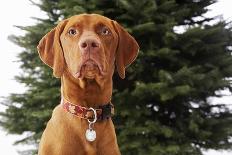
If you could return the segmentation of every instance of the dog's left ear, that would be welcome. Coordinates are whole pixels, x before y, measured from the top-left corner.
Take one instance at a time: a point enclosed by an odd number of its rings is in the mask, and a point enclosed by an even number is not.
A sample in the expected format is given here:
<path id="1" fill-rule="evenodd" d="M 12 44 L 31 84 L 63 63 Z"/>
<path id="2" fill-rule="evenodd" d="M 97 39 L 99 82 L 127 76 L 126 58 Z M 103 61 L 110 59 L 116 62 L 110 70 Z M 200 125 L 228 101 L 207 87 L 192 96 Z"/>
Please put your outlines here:
<path id="1" fill-rule="evenodd" d="M 65 21 L 62 21 L 54 28 L 43 37 L 40 41 L 38 46 L 37 47 L 39 54 L 40 57 L 42 61 L 53 69 L 53 75 L 58 78 L 62 76 L 64 69 L 65 62 L 63 54 L 63 50 L 61 46 L 60 40 L 60 36 L 64 29 L 67 23 L 67 20 L 63 20 Z"/>
<path id="2" fill-rule="evenodd" d="M 139 50 L 139 46 L 135 39 L 121 26 L 115 21 L 113 21 L 113 24 L 116 32 L 118 36 L 118 45 L 116 53 L 116 65 L 119 76 L 123 79 L 125 78 L 125 68 L 129 66 L 136 58 L 138 54 Z"/>

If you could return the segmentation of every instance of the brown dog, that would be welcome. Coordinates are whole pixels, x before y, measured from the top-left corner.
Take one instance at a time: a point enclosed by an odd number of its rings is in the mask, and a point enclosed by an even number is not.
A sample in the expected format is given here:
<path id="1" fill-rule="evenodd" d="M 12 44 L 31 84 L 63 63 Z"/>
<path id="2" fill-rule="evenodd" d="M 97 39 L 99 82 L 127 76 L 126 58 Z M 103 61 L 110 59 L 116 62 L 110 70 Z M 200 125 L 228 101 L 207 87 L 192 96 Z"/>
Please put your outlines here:
<path id="1" fill-rule="evenodd" d="M 112 78 L 114 71 L 115 65 L 121 78 L 125 78 L 125 68 L 133 62 L 137 56 L 139 47 L 135 39 L 126 32 L 117 22 L 96 14 L 81 14 L 69 18 L 59 23 L 56 27 L 43 37 L 38 46 L 39 55 L 43 62 L 52 68 L 55 77 L 61 77 L 61 92 L 62 98 L 61 103 L 55 108 L 44 132 L 39 147 L 39 155 L 121 155 L 117 143 L 114 126 L 110 117 L 113 112 L 113 107 L 110 103 L 112 94 Z"/>

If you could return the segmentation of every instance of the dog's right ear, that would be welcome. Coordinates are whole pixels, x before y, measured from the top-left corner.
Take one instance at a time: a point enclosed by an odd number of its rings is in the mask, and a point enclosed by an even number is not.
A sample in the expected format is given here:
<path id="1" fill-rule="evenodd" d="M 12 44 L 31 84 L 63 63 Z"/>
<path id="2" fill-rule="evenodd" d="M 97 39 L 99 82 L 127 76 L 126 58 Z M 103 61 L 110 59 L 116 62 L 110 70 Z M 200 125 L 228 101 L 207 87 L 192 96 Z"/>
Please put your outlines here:
<path id="1" fill-rule="evenodd" d="M 65 63 L 63 51 L 60 41 L 60 36 L 64 29 L 68 21 L 69 20 L 66 20 L 62 21 L 54 28 L 43 37 L 40 41 L 38 46 L 37 47 L 39 54 L 40 57 L 42 61 L 53 69 L 53 75 L 58 78 L 62 76 L 64 69 Z"/>

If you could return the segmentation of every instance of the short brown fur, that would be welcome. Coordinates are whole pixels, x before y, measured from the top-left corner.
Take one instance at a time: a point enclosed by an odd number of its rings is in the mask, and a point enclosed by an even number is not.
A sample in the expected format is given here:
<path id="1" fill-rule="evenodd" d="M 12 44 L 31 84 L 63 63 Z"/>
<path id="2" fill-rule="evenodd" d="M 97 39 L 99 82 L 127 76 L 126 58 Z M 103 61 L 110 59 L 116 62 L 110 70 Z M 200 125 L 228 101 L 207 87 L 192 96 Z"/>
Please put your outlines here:
<path id="1" fill-rule="evenodd" d="M 61 96 L 74 104 L 82 106 L 95 108 L 111 101 L 112 91 L 112 77 L 114 72 L 115 64 L 121 78 L 125 78 L 125 68 L 133 62 L 137 55 L 139 47 L 135 39 L 126 32 L 117 22 L 96 14 L 81 14 L 69 18 L 61 22 L 52 30 L 42 38 L 38 46 L 39 55 L 43 62 L 52 68 L 55 77 L 61 78 Z M 120 155 L 113 123 L 111 119 L 105 120 L 94 124 L 94 129 L 97 134 L 97 139 L 93 142 L 88 142 L 85 137 L 85 132 L 88 127 L 88 122 L 84 119 L 79 118 L 63 110 L 61 103 L 54 110 L 50 119 L 42 136 L 39 147 L 39 155 Z M 73 35 L 70 29 L 74 29 L 77 33 Z"/>

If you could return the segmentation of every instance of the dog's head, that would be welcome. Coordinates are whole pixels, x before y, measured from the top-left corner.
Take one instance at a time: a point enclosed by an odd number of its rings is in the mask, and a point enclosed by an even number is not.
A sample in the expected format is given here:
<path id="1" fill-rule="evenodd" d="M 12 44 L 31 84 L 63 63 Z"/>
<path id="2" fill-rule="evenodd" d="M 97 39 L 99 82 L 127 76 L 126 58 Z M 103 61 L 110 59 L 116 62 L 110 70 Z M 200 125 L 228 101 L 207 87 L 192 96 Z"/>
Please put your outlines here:
<path id="1" fill-rule="evenodd" d="M 120 26 L 117 22 L 100 15 L 94 14 L 83 14 L 74 16 L 62 21 L 53 29 L 43 37 L 39 43 L 38 48 L 39 53 L 40 57 L 44 63 L 53 68 L 53 73 L 55 77 L 61 77 L 66 68 L 75 78 L 80 78 L 93 79 L 97 77 L 103 77 L 111 75 L 112 76 L 114 69 L 114 64 L 116 63 L 117 70 L 121 78 L 125 78 L 125 68 L 133 62 L 137 56 L 139 47 L 137 43 L 133 37 Z"/>

